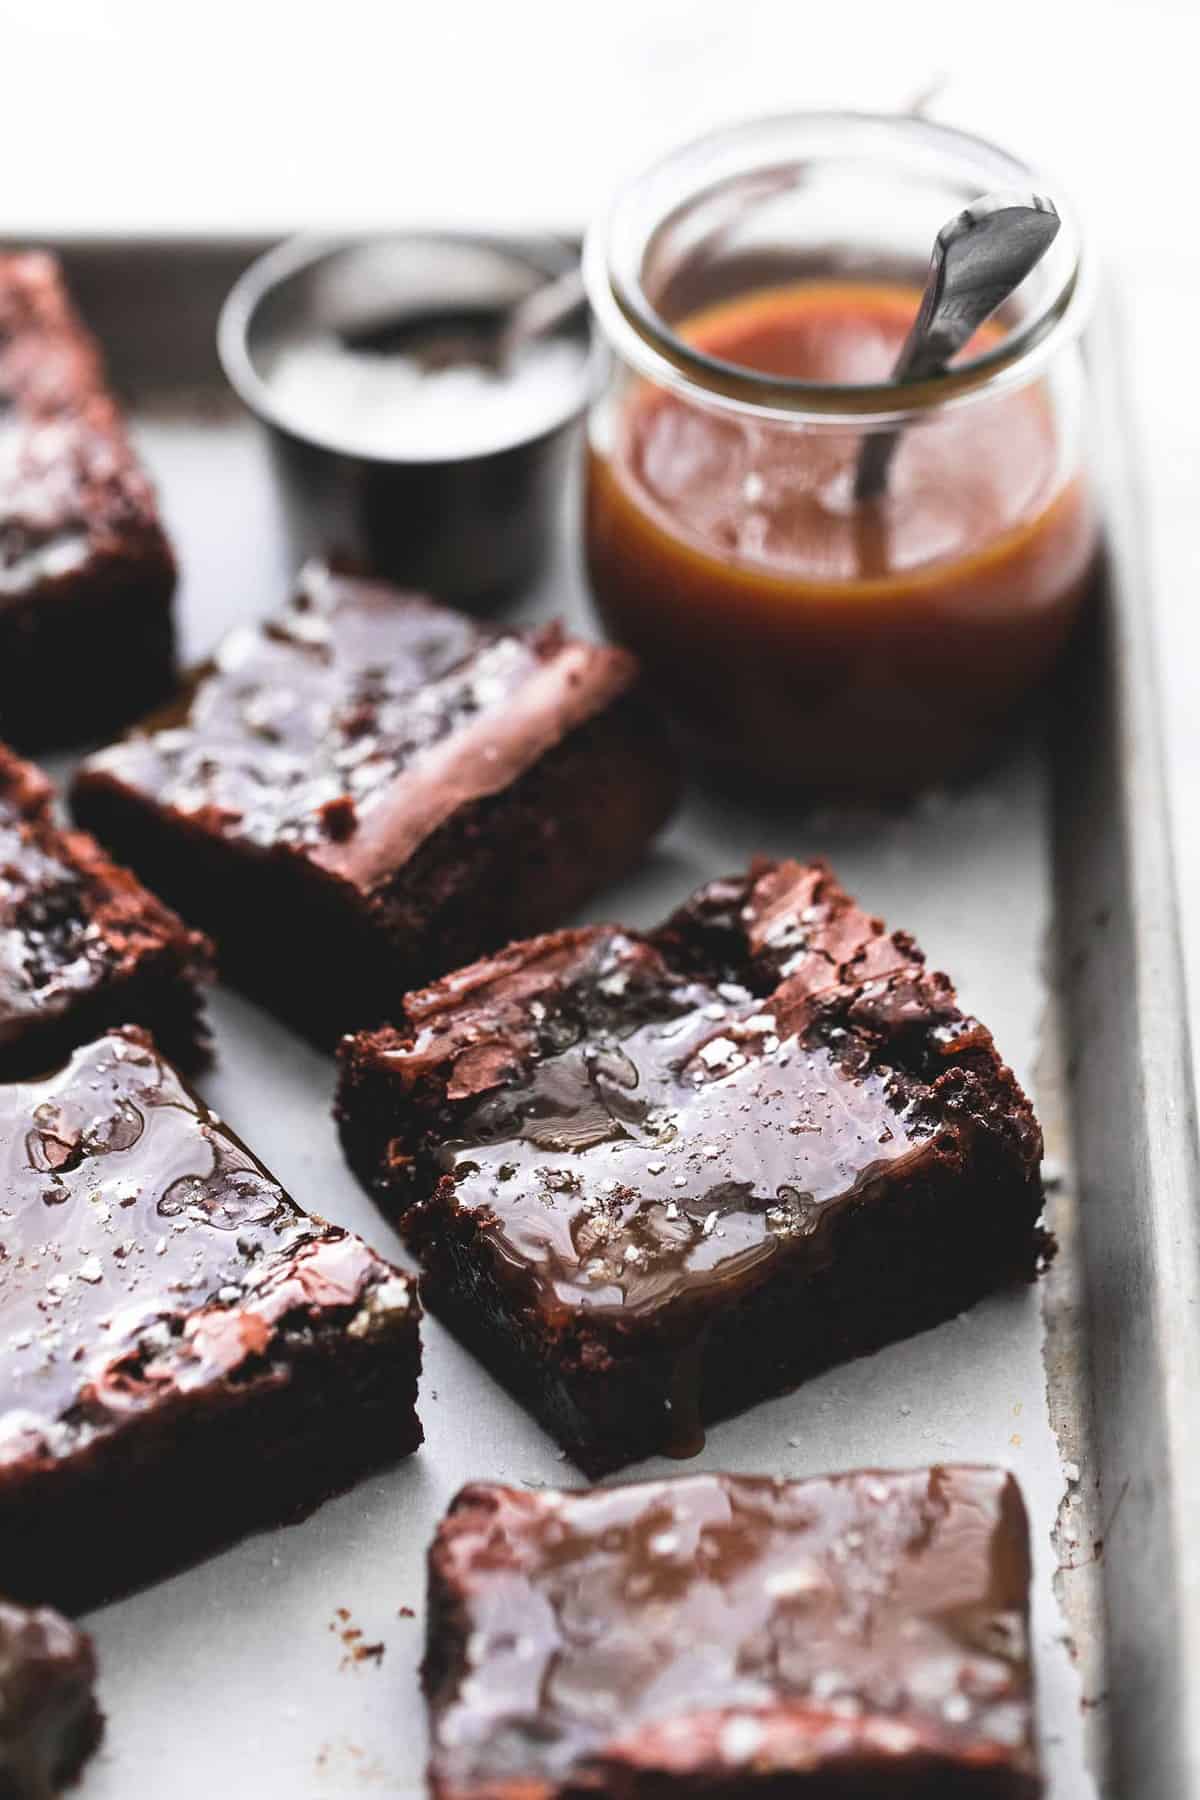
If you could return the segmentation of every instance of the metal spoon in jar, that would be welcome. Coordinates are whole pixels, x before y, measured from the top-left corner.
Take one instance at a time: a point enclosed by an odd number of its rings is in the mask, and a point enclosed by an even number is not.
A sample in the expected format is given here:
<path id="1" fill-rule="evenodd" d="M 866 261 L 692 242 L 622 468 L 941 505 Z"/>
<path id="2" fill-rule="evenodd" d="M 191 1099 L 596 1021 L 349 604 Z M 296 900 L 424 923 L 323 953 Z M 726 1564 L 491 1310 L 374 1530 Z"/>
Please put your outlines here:
<path id="1" fill-rule="evenodd" d="M 897 384 L 921 381 L 941 372 L 983 324 L 1011 295 L 1047 252 L 1062 222 L 1051 200 L 1037 195 L 1005 192 L 983 196 L 942 227 L 937 236 L 920 308 L 890 377 Z M 901 432 L 896 430 L 866 435 L 860 451 L 854 489 L 856 501 L 870 501 L 882 495 Z"/>

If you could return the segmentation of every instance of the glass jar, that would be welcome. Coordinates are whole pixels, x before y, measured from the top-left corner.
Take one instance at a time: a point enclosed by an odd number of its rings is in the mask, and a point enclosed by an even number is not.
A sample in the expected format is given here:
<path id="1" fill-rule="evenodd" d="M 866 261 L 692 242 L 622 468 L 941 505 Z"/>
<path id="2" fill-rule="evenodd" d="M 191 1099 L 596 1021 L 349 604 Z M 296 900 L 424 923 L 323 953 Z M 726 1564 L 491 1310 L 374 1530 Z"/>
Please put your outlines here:
<path id="1" fill-rule="evenodd" d="M 725 130 L 674 153 L 629 186 L 590 234 L 584 256 L 590 299 L 613 352 L 609 380 L 589 415 L 585 550 L 594 598 L 609 632 L 640 655 L 663 701 L 700 755 L 780 785 L 872 796 L 908 790 L 969 765 L 1056 661 L 1093 579 L 1097 517 L 1086 465 L 1085 374 L 1079 339 L 1091 287 L 1077 227 L 1056 193 L 1063 224 L 1044 260 L 944 375 L 900 388 L 887 378 L 916 310 L 937 229 L 984 191 L 1040 189 L 1029 167 L 983 140 L 911 117 L 813 113 Z M 884 494 L 856 501 L 855 468 L 867 436 L 901 431 Z"/>

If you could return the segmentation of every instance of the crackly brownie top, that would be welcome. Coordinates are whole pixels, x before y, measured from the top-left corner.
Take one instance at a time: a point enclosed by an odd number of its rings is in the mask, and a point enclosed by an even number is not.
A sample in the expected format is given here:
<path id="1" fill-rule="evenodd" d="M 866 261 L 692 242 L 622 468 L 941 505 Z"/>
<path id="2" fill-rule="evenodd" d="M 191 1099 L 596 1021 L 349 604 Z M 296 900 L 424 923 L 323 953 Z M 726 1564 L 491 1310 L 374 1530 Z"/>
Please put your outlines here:
<path id="1" fill-rule="evenodd" d="M 153 493 L 128 442 L 117 407 L 107 389 L 98 351 L 68 299 L 57 260 L 42 253 L 0 254 L 0 608 L 73 574 L 94 559 L 151 554 L 169 567 L 170 556 L 158 522 Z"/>
<path id="2" fill-rule="evenodd" d="M 0 1785 L 5 1774 L 21 1774 L 32 1780 L 35 1770 L 52 1771 L 58 1758 L 59 1738 L 76 1724 L 89 1699 L 97 1668 L 90 1638 L 54 1611 L 43 1608 L 32 1610 L 0 1601 Z"/>
<path id="3" fill-rule="evenodd" d="M 913 941 L 860 911 L 823 866 L 763 862 L 742 877 L 712 884 L 649 937 L 608 926 L 561 932 L 520 944 L 408 996 L 400 1028 L 361 1034 L 344 1048 L 351 1076 L 366 1067 L 396 1083 L 396 1137 L 389 1148 L 390 1171 L 418 1197 L 445 1177 L 413 1221 L 444 1205 L 477 1218 L 501 1278 L 525 1288 L 545 1310 L 629 1315 L 689 1304 L 716 1286 L 759 1282 L 783 1253 L 819 1263 L 830 1255 L 831 1221 L 873 1182 L 917 1170 L 929 1158 L 964 1156 L 973 1132 L 991 1131 L 1032 1175 L 1041 1144 L 1030 1106 L 977 1022 L 962 1016 L 947 978 L 927 971 Z"/>
<path id="4" fill-rule="evenodd" d="M 211 967 L 211 947 L 148 892 L 133 875 L 111 863 L 87 833 L 60 831 L 52 817 L 53 789 L 41 772 L 0 745 L 0 1052 L 32 1024 L 61 1015 L 84 994 L 134 975 L 146 961 L 171 944 L 192 979 L 206 979 Z"/>
<path id="5" fill-rule="evenodd" d="M 126 1027 L 79 1050 L 61 1071 L 41 1081 L 0 1085 L 0 1481 L 5 1465 L 42 1463 L 70 1453 L 169 1399 L 286 1359 L 292 1331 L 302 1341 L 323 1324 L 360 1338 L 414 1315 L 413 1286 L 351 1234 L 302 1213 L 260 1163 L 189 1090 L 143 1032 Z"/>
<path id="6" fill-rule="evenodd" d="M 178 707 L 148 723 L 146 730 L 89 760 L 84 774 L 113 778 L 216 835 L 261 849 L 289 845 L 329 872 L 366 889 L 394 870 L 458 807 L 506 787 L 572 730 L 632 685 L 636 665 L 623 651 L 567 640 L 556 626 L 524 634 L 491 631 L 426 599 L 313 565 L 304 570 L 295 600 L 279 617 L 238 629 L 226 640 Z"/>
<path id="7" fill-rule="evenodd" d="M 433 1773 L 440 1792 L 541 1795 L 568 1779 L 634 1769 L 722 1777 L 798 1773 L 840 1762 L 902 1765 L 922 1757 L 1033 1769 L 1031 1680 L 1027 1644 L 1029 1549 L 1024 1508 L 1012 1477 L 988 1467 L 943 1467 L 900 1474 L 869 1472 L 800 1481 L 705 1475 L 572 1493 L 476 1485 L 461 1492 L 430 1551 L 435 1609 L 426 1674 L 433 1708 Z"/>

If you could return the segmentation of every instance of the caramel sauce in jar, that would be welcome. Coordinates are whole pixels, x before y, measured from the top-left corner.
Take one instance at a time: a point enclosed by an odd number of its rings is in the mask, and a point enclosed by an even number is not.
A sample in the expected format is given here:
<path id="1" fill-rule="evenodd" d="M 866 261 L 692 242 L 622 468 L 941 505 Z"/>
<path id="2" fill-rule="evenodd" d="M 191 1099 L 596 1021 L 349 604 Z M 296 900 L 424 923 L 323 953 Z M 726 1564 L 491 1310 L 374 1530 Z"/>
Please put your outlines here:
<path id="1" fill-rule="evenodd" d="M 661 385 L 625 369 L 592 414 L 586 493 L 586 552 L 592 591 L 608 631 L 640 655 L 658 692 L 699 755 L 777 785 L 868 796 L 907 791 L 952 774 L 985 753 L 1005 719 L 1055 663 L 1088 590 L 1096 560 L 1097 524 L 1072 405 L 1055 370 L 1031 381 L 978 390 L 906 421 L 882 498 L 858 503 L 852 485 L 865 426 L 847 415 L 792 419 L 714 404 L 708 391 Z M 809 279 L 743 294 L 690 314 L 672 327 L 680 343 L 712 360 L 788 380 L 847 387 L 885 382 L 919 306 L 919 290 L 894 282 Z M 1004 328 L 992 323 L 976 336 L 963 357 L 983 355 L 1004 339 Z"/>

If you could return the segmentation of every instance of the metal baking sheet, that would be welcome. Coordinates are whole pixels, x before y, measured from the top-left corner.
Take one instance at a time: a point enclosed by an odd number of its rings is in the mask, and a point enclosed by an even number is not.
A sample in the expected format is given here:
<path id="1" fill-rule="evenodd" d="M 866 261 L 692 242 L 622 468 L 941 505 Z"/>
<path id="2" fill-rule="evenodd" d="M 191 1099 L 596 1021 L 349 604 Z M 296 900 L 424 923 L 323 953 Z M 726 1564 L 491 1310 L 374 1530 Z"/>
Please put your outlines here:
<path id="1" fill-rule="evenodd" d="M 649 924 L 701 879 L 741 865 L 752 851 L 827 855 L 867 905 L 917 933 L 934 964 L 946 967 L 1036 1098 L 1047 1132 L 1059 1258 L 1039 1288 L 997 1296 L 949 1324 L 846 1367 L 712 1430 L 696 1467 L 787 1474 L 954 1459 L 998 1461 L 1016 1471 L 1032 1512 L 1036 1559 L 1035 1646 L 1044 1755 L 1052 1800 L 1111 1794 L 1179 1800 L 1200 1796 L 1200 1559 L 1185 1529 L 1200 1497 L 1186 1409 L 1199 1390 L 1195 1153 L 1144 597 L 1140 585 L 1126 418 L 1113 379 L 1115 339 L 1109 317 L 1091 346 L 1102 413 L 1095 433 L 1116 528 L 1113 576 L 1101 625 L 1068 670 L 1055 730 L 1037 729 L 984 779 L 883 816 L 755 811 L 694 794 L 641 870 L 588 914 Z M 581 1480 L 543 1433 L 434 1320 L 425 1325 L 424 1451 L 294 1526 L 254 1538 L 187 1573 L 93 1615 L 109 1729 L 80 1790 L 86 1800 L 210 1799 L 212 1793 L 315 1799 L 422 1793 L 426 1733 L 416 1677 L 423 1639 L 423 1554 L 439 1514 L 462 1481 L 479 1476 L 540 1487 Z M 290 571 L 262 446 L 220 384 L 211 338 L 218 301 L 255 244 L 60 245 L 86 313 L 106 344 L 181 553 L 183 650 L 200 657 L 232 623 L 276 605 Z M 220 990 L 212 1005 L 220 1061 L 203 1089 L 303 1204 L 363 1233 L 384 1252 L 406 1257 L 342 1164 L 330 1116 L 332 1064 L 236 994 Z M 557 564 L 523 612 L 588 620 L 575 536 L 566 520 Z M 1089 1400 L 1093 1367 L 1102 1401 L 1095 1424 Z M 354 1642 L 383 1645 L 378 1657 L 355 1658 Z M 626 1474 L 679 1472 L 660 1460 Z"/>

